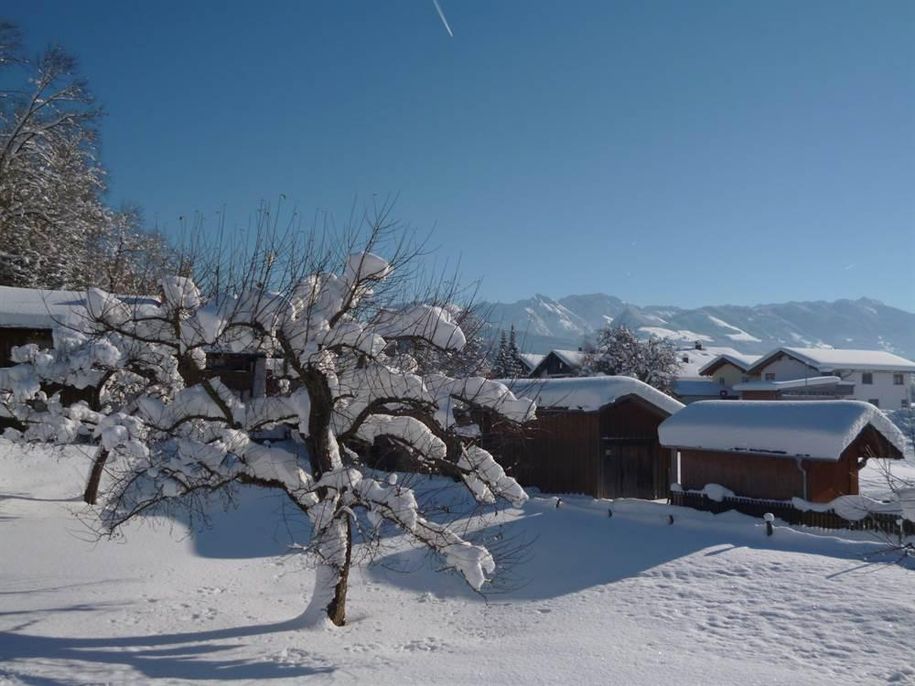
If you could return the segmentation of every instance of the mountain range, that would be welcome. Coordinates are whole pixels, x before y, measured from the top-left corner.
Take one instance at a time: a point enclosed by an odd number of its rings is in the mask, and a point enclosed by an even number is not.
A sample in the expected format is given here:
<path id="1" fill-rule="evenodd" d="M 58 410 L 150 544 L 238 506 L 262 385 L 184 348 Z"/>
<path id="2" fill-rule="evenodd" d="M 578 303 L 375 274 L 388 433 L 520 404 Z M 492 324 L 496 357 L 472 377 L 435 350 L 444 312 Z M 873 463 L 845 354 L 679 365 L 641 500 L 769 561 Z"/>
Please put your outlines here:
<path id="1" fill-rule="evenodd" d="M 796 302 L 749 306 L 719 305 L 691 309 L 672 306 L 637 306 L 610 295 L 597 293 L 553 299 L 540 294 L 512 303 L 482 303 L 481 307 L 493 336 L 514 325 L 522 351 L 544 353 L 553 348 L 577 348 L 600 328 L 611 324 L 627 326 L 645 336 L 653 335 L 671 338 L 679 345 L 687 346 L 699 341 L 708 346 L 728 346 L 747 353 L 763 353 L 777 346 L 882 349 L 915 359 L 915 314 L 886 305 L 874 299 Z"/>

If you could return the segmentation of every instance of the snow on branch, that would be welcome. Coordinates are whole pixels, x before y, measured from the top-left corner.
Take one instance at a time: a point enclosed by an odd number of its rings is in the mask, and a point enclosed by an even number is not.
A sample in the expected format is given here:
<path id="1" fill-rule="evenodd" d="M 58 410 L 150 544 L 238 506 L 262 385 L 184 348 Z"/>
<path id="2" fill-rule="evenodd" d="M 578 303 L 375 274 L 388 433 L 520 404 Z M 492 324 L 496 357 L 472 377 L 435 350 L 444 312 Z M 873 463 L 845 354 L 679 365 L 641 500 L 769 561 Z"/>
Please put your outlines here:
<path id="1" fill-rule="evenodd" d="M 441 350 L 462 350 L 467 338 L 448 308 L 421 303 L 398 308 L 382 301 L 383 283 L 396 273 L 394 265 L 368 250 L 349 255 L 338 274 L 327 270 L 325 263 L 311 273 L 290 272 L 289 282 L 270 291 L 255 280 L 206 298 L 192 279 L 178 275 L 160 280 L 161 296 L 138 303 L 94 288 L 87 293 L 87 320 L 59 338 L 50 352 L 28 347 L 15 351 L 17 365 L 0 370 L 0 399 L 7 412 L 27 424 L 20 440 L 70 441 L 84 435 L 99 445 L 98 468 L 111 453 L 100 511 L 102 525 L 108 530 L 160 505 L 192 502 L 196 494 L 218 491 L 238 482 L 282 490 L 313 522 L 310 549 L 321 568 L 315 598 L 337 619 L 338 585 L 345 582 L 352 549 L 351 522 L 356 509 L 363 509 L 375 525 L 385 519 L 439 554 L 478 591 L 497 569 L 488 550 L 467 541 L 448 526 L 427 520 L 414 492 L 394 482 L 385 483 L 362 475 L 368 445 L 387 436 L 430 465 L 460 478 L 478 503 L 493 503 L 500 498 L 518 507 L 527 496 L 487 451 L 471 444 L 467 409 L 482 408 L 519 424 L 534 417 L 534 402 L 514 395 L 504 384 L 478 377 L 456 378 L 437 372 L 428 373 L 398 345 L 405 340 L 421 340 Z M 229 351 L 271 357 L 289 372 L 262 398 L 231 390 L 207 361 L 210 355 Z M 46 397 L 41 388 L 49 383 L 99 388 L 92 410 L 85 402 L 63 406 L 58 396 Z M 262 430 L 283 427 L 291 440 L 280 445 L 265 444 Z"/>

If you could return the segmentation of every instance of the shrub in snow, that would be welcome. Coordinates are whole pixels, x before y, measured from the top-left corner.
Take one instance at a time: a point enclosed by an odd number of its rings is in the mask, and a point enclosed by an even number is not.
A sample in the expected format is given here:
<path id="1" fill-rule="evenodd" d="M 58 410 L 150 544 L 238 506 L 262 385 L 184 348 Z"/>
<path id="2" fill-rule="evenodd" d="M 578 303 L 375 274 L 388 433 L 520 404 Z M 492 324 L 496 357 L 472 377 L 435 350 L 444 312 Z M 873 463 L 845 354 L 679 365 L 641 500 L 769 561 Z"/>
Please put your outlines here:
<path id="1" fill-rule="evenodd" d="M 277 292 L 255 287 L 253 278 L 235 292 L 205 297 L 193 280 L 176 276 L 162 281 L 159 303 L 136 306 L 103 291 L 90 290 L 87 318 L 51 351 L 18 350 L 19 365 L 0 371 L 3 406 L 27 427 L 18 439 L 68 442 L 81 434 L 100 445 L 93 478 L 106 468 L 113 474 L 100 502 L 101 523 L 111 532 L 143 511 L 239 483 L 279 489 L 308 516 L 313 528 L 308 549 L 318 561 L 317 583 L 308 613 L 312 618 L 325 615 L 339 625 L 345 621 L 345 593 L 352 552 L 353 514 L 362 509 L 373 523 L 389 522 L 441 555 L 447 567 L 458 570 L 472 587 L 480 590 L 496 569 L 490 550 L 465 540 L 456 530 L 426 518 L 412 490 L 391 480 L 374 479 L 358 455 L 381 436 L 412 452 L 421 463 L 457 476 L 480 503 L 502 499 L 519 506 L 527 496 L 485 450 L 466 442 L 467 427 L 455 424 L 455 410 L 486 408 L 518 424 L 533 418 L 534 402 L 515 397 L 504 385 L 481 377 L 455 378 L 440 373 L 424 374 L 398 343 L 410 340 L 443 351 L 460 351 L 467 339 L 448 308 L 418 303 L 399 308 L 381 307 L 381 295 L 399 265 L 367 251 L 348 256 L 336 271 L 314 262 Z M 281 357 L 288 372 L 279 394 L 242 401 L 205 367 L 206 353 L 213 350 L 258 351 Z M 66 385 L 94 384 L 98 401 L 94 409 L 81 402 L 66 407 L 39 389 L 47 382 Z M 258 431 L 283 425 L 305 449 L 297 451 L 255 442 Z"/>

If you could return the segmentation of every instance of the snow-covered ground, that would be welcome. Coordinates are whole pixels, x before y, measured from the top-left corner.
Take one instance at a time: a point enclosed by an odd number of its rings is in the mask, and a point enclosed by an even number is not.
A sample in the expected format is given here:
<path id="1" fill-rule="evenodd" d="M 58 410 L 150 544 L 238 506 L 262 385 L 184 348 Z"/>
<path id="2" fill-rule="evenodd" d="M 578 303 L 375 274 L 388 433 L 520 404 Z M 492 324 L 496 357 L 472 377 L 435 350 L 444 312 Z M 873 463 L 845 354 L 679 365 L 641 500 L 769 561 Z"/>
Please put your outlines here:
<path id="1" fill-rule="evenodd" d="M 529 542 L 499 594 L 479 598 L 456 575 L 435 573 L 436 562 L 396 538 L 377 565 L 353 574 L 347 627 L 300 630 L 293 621 L 304 608 L 313 578 L 299 555 L 288 555 L 288 527 L 303 526 L 296 520 L 284 522 L 282 500 L 258 490 L 242 491 L 238 509 L 214 514 L 211 528 L 192 532 L 173 520 L 132 524 L 124 541 L 95 541 L 80 517 L 88 514 L 77 498 L 88 461 L 78 450 L 25 452 L 0 440 L 0 684 L 171 683 L 229 680 L 271 683 L 503 684 L 812 684 L 915 683 L 915 571 L 888 561 L 866 561 L 861 556 L 886 544 L 867 534 L 796 531 L 781 526 L 770 539 L 759 521 L 732 513 L 718 516 L 652 503 L 565 498 L 558 509 L 553 498 L 535 498 L 522 510 L 507 510 L 481 534 L 513 544 Z"/>

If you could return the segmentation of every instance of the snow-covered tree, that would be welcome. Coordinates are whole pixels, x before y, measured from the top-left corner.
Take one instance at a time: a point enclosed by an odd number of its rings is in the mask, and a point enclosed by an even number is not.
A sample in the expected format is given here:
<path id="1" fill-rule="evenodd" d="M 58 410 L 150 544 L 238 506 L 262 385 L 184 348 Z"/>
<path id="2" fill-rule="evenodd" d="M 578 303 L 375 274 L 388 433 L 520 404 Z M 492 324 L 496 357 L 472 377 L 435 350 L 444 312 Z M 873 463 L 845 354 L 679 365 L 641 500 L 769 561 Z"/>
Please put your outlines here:
<path id="1" fill-rule="evenodd" d="M 0 23 L 0 75 L 7 87 L 0 94 L 0 284 L 25 287 L 78 288 L 94 285 L 125 293 L 123 287 L 148 287 L 150 279 L 139 278 L 155 270 L 160 277 L 168 264 L 156 255 L 171 252 L 161 236 L 140 230 L 136 212 L 116 212 L 107 207 L 103 198 L 106 188 L 106 173 L 99 160 L 97 123 L 101 114 L 84 80 L 79 75 L 75 59 L 58 47 L 51 47 L 33 60 L 23 54 L 18 29 L 9 23 Z"/>
<path id="2" fill-rule="evenodd" d="M 669 340 L 652 337 L 642 340 L 633 331 L 624 326 L 609 326 L 598 331 L 596 344 L 585 344 L 585 356 L 581 374 L 585 376 L 599 374 L 632 376 L 664 392 L 669 392 L 679 366 L 675 347 Z"/>
<path id="3" fill-rule="evenodd" d="M 420 340 L 408 342 L 400 348 L 415 359 L 419 373 L 424 374 L 440 373 L 455 377 L 487 376 L 489 372 L 488 350 L 487 343 L 481 333 L 484 323 L 472 308 L 447 305 L 448 313 L 460 327 L 465 337 L 465 343 L 462 348 L 445 350 Z"/>
<path id="4" fill-rule="evenodd" d="M 310 519 L 312 530 L 307 548 L 318 562 L 316 586 L 306 616 L 343 624 L 355 522 L 367 522 L 369 535 L 377 536 L 382 522 L 391 523 L 441 556 L 445 567 L 457 570 L 474 589 L 481 589 L 496 569 L 492 552 L 465 539 L 456 529 L 426 517 L 413 491 L 392 479 L 380 479 L 365 469 L 362 454 L 380 436 L 411 451 L 420 462 L 458 477 L 479 503 L 494 503 L 498 498 L 519 506 L 527 496 L 488 453 L 473 443 L 475 427 L 466 424 L 470 412 L 454 412 L 482 407 L 518 424 L 533 418 L 534 403 L 516 397 L 502 384 L 479 377 L 456 378 L 439 372 L 421 373 L 414 359 L 397 348 L 405 340 L 447 351 L 459 351 L 467 339 L 447 307 L 419 302 L 391 307 L 390 302 L 402 302 L 402 290 L 390 287 L 409 255 L 399 249 L 387 260 L 374 253 L 384 233 L 383 222 L 376 222 L 361 249 L 332 262 L 327 253 L 288 260 L 283 270 L 274 251 L 263 251 L 239 288 L 204 296 L 196 283 L 185 277 L 165 278 L 158 301 L 130 302 L 98 289 L 89 289 L 86 317 L 60 334 L 52 351 L 29 346 L 16 350 L 16 366 L 0 370 L 3 405 L 25 426 L 23 433 L 7 432 L 13 439 L 68 442 L 83 433 L 99 443 L 96 468 L 111 472 L 101 493 L 100 522 L 111 533 L 136 516 L 242 483 L 280 490 Z M 242 402 L 205 366 L 208 351 L 265 351 L 282 358 L 289 371 L 276 394 Z M 96 389 L 97 404 L 66 404 L 40 390 L 47 383 Z M 260 430 L 285 425 L 300 450 L 257 441 Z M 283 273 L 282 284 L 270 291 L 261 285 L 275 283 Z"/>
<path id="5" fill-rule="evenodd" d="M 490 374 L 492 378 L 511 379 L 522 377 L 525 373 L 525 367 L 520 357 L 520 351 L 517 345 L 515 330 L 513 324 L 507 337 L 503 329 L 500 335 L 500 339 Z"/>

